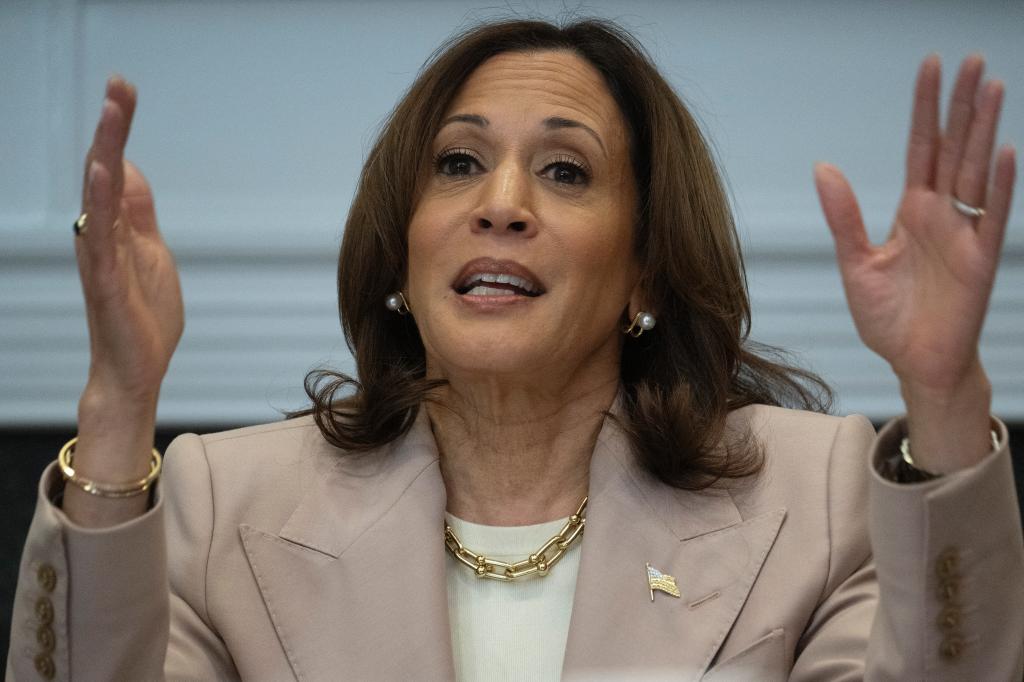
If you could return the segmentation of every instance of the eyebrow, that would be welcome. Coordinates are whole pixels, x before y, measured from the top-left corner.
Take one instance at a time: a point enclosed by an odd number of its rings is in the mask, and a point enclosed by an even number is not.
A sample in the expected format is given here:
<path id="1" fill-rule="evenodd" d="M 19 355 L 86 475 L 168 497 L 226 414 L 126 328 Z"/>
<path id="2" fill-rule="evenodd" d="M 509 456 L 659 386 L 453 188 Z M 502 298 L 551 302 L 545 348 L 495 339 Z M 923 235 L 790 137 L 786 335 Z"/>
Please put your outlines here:
<path id="1" fill-rule="evenodd" d="M 480 127 L 485 128 L 489 126 L 489 120 L 482 116 L 473 114 L 457 114 L 446 118 L 442 122 L 440 127 L 442 128 L 452 123 L 459 122 L 469 123 Z"/>
<path id="2" fill-rule="evenodd" d="M 580 129 L 592 136 L 607 157 L 607 151 L 598 133 L 582 122 L 562 117 L 549 117 L 542 122 L 543 126 L 550 131 L 562 129 Z M 448 117 L 441 122 L 441 128 L 453 123 L 461 122 L 484 128 L 489 126 L 488 118 L 474 114 L 457 114 Z"/>
<path id="3" fill-rule="evenodd" d="M 544 120 L 544 125 L 547 130 L 555 130 L 567 128 L 577 128 L 582 130 L 589 134 L 596 140 L 602 151 L 607 157 L 607 151 L 599 135 L 590 127 L 576 120 L 559 117 L 551 117 Z"/>

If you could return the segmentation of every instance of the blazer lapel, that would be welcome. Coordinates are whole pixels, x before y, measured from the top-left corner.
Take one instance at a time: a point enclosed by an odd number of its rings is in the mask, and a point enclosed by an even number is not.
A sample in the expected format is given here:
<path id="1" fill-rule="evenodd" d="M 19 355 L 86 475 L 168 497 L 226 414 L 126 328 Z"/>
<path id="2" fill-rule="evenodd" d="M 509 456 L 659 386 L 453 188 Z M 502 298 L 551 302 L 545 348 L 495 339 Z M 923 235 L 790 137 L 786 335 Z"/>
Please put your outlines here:
<path id="1" fill-rule="evenodd" d="M 454 678 L 447 606 L 443 533 L 445 494 L 437 460 L 438 454 L 424 411 L 406 437 L 387 450 L 364 457 L 338 458 L 336 454 L 318 457 L 320 470 L 311 478 L 309 491 L 278 535 L 242 524 L 240 533 L 251 568 L 296 679 L 402 679 L 445 680 Z"/>
<path id="2" fill-rule="evenodd" d="M 563 670 L 563 679 L 698 679 L 708 667 L 731 628 L 774 541 L 786 512 L 783 508 L 744 521 L 727 490 L 715 489 L 699 492 L 678 491 L 661 484 L 637 465 L 622 431 L 609 419 L 603 428 L 591 462 L 590 493 L 580 567 Z M 655 592 L 652 604 L 646 573 L 646 563 L 675 578 L 682 597 Z"/>

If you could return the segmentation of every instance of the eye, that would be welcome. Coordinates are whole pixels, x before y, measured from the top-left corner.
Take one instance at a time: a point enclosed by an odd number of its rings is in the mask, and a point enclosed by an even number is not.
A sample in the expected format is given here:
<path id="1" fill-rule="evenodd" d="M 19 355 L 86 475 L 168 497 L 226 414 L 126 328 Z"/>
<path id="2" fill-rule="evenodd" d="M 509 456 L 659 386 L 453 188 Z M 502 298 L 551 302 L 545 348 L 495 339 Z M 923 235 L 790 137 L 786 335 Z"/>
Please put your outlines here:
<path id="1" fill-rule="evenodd" d="M 481 170 L 481 165 L 477 158 L 467 149 L 459 148 L 457 149 L 446 149 L 440 152 L 435 158 L 434 165 L 436 172 L 442 175 L 455 177 L 471 175 Z"/>
<path id="2" fill-rule="evenodd" d="M 542 174 L 552 180 L 560 184 L 579 185 L 584 185 L 590 182 L 590 173 L 585 165 L 572 157 L 563 156 L 558 158 L 543 169 Z"/>

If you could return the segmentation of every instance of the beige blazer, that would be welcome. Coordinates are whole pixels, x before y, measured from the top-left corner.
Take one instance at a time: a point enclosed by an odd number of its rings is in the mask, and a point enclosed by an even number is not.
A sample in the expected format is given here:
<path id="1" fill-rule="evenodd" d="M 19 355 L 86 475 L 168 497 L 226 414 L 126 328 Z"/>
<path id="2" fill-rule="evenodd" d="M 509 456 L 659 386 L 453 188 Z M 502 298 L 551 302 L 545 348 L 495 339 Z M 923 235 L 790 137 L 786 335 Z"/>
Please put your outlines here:
<path id="1" fill-rule="evenodd" d="M 590 501 L 562 677 L 573 680 L 1021 680 L 1024 633 L 1024 552 L 1005 429 L 998 450 L 972 469 L 928 483 L 901 486 L 884 481 L 869 467 L 869 453 L 893 449 L 902 424 L 894 421 L 876 438 L 868 422 L 758 406 L 735 412 L 732 425 L 753 428 L 767 448 L 766 467 L 758 480 L 733 488 L 690 493 L 666 487 L 637 467 L 621 432 L 609 421 L 601 431 L 590 467 Z M 454 678 L 447 606 L 443 530 L 445 492 L 429 424 L 422 415 L 408 435 L 381 452 L 358 458 L 340 457 L 306 418 L 205 436 L 183 435 L 170 447 L 157 504 L 148 514 L 119 527 L 99 531 L 77 528 L 48 500 L 60 483 L 52 465 L 41 481 L 38 507 L 25 548 L 13 620 L 7 679 L 39 679 L 40 668 L 62 680 L 234 679 L 261 680 L 444 680 Z M 649 594 L 645 572 L 646 562 L 677 578 L 682 598 Z"/>

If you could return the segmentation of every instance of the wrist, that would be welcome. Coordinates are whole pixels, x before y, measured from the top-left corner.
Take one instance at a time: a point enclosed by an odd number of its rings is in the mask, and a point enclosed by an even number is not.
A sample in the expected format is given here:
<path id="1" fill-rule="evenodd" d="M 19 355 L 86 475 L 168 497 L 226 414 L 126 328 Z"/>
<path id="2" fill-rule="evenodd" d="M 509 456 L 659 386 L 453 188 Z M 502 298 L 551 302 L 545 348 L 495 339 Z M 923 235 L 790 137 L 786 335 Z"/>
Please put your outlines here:
<path id="1" fill-rule="evenodd" d="M 144 478 L 150 471 L 155 430 L 157 395 L 128 395 L 90 381 L 80 398 L 78 410 L 78 432 L 74 455 L 74 470 L 77 475 L 103 484 L 117 486 Z M 70 520 L 85 527 L 108 527 L 137 517 L 146 511 L 149 495 L 140 495 L 124 498 L 115 498 L 91 495 L 75 485 L 69 484 L 64 487 L 62 507 Z"/>
<path id="2" fill-rule="evenodd" d="M 157 396 L 129 396 L 90 384 L 83 392 L 78 405 L 78 442 L 75 449 L 76 470 L 88 476 L 111 481 L 129 480 L 144 475 L 148 469 L 150 453 L 154 443 Z"/>
<path id="3" fill-rule="evenodd" d="M 122 426 L 133 423 L 155 423 L 159 391 L 136 393 L 128 393 L 90 382 L 86 386 L 80 397 L 78 405 L 78 420 L 80 427 L 84 424 L 93 424 L 102 427 Z"/>
<path id="4" fill-rule="evenodd" d="M 985 403 L 987 414 L 991 398 L 991 385 L 980 359 L 976 357 L 959 376 L 952 380 L 938 381 L 922 381 L 898 375 L 901 394 L 909 412 L 915 409 L 936 413 L 944 411 L 954 412 L 968 404 Z"/>
<path id="5" fill-rule="evenodd" d="M 938 474 L 948 473 L 974 465 L 991 451 L 991 385 L 979 361 L 957 383 L 939 386 L 901 381 L 901 390 L 907 410 L 907 428 L 915 463 L 925 470 Z"/>

